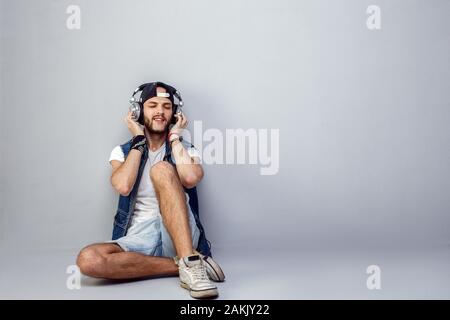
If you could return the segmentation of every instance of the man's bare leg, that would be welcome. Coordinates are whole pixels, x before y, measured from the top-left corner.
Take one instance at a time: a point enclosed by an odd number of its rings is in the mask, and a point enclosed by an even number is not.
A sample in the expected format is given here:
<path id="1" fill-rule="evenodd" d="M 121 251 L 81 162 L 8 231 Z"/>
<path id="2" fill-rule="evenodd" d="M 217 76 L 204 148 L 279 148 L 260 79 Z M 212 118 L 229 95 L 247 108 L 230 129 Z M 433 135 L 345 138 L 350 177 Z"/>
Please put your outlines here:
<path id="1" fill-rule="evenodd" d="M 109 279 L 128 279 L 155 276 L 178 276 L 178 268 L 173 259 L 165 257 L 147 256 L 139 253 L 123 251 L 118 245 L 111 243 L 101 243 L 88 246 L 81 250 L 77 259 L 77 264 L 83 274 L 93 277 Z"/>
<path id="2" fill-rule="evenodd" d="M 178 267 L 172 258 L 151 256 L 147 256 L 139 253 L 131 252 L 124 252 L 118 245 L 110 243 L 102 243 L 88 246 L 81 250 L 77 260 L 77 264 L 83 274 L 93 277 L 112 279 L 128 279 L 155 276 L 178 275 Z M 183 188 L 176 172 L 172 165 L 163 160 L 152 167 L 150 174 L 159 202 L 161 214 L 164 223 L 171 237 L 178 256 L 183 257 L 193 254 L 192 240 L 185 195 Z"/>
<path id="3" fill-rule="evenodd" d="M 188 216 L 188 212 L 185 194 L 177 173 L 174 167 L 166 161 L 160 161 L 151 168 L 150 175 L 159 203 L 161 215 L 165 226 L 171 238 L 178 256 L 183 257 L 193 254 L 192 239 Z"/>
<path id="4" fill-rule="evenodd" d="M 177 254 L 179 258 L 183 258 L 178 262 L 179 266 L 180 285 L 189 291 L 191 296 L 195 298 L 210 298 L 218 296 L 218 291 L 216 286 L 208 280 L 206 268 L 199 256 L 195 257 L 186 263 L 184 257 L 194 254 L 193 250 L 186 197 L 181 183 L 175 168 L 170 164 L 164 161 L 160 161 L 151 168 L 150 175 L 159 202 L 160 210 L 163 222 L 171 238 Z"/>

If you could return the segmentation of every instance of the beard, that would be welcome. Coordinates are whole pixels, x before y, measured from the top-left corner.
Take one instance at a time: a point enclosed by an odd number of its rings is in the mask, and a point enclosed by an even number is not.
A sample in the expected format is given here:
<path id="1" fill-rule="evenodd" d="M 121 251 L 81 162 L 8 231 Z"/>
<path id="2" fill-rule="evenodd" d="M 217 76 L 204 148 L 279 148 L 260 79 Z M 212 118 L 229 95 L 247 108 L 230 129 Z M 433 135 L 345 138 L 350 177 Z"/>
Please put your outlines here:
<path id="1" fill-rule="evenodd" d="M 171 123 L 167 122 L 165 128 L 161 130 L 156 128 L 152 125 L 151 120 L 147 119 L 144 120 L 146 130 L 150 133 L 157 134 L 161 134 L 167 132 L 168 128 L 170 124 Z"/>

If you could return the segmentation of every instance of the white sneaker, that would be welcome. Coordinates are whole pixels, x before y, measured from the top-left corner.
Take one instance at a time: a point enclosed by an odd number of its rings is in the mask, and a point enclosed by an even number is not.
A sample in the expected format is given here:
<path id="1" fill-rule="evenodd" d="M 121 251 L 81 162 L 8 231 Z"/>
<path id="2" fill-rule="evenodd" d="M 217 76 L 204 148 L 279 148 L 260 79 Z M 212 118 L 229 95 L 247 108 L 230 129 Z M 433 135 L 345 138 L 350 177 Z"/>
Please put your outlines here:
<path id="1" fill-rule="evenodd" d="M 208 278 L 205 266 L 201 257 L 197 254 L 193 254 L 178 260 L 178 264 L 180 281 L 181 286 L 186 289 L 190 291 L 190 295 L 195 298 L 209 298 L 218 296 L 218 292 L 217 288 Z"/>
<path id="2" fill-rule="evenodd" d="M 217 262 L 213 260 L 213 258 L 209 256 L 205 256 L 199 252 L 195 250 L 194 249 L 194 253 L 199 254 L 203 261 L 206 268 L 206 271 L 209 278 L 210 279 L 217 282 L 222 282 L 225 280 L 225 276 L 223 271 Z"/>

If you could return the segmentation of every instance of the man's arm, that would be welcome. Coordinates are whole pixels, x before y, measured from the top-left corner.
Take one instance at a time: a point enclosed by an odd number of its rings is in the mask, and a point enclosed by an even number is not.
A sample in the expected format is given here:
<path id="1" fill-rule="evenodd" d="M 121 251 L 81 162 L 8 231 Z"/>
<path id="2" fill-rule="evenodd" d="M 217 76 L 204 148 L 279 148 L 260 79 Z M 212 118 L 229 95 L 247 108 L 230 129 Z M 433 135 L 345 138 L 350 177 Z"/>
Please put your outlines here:
<path id="1" fill-rule="evenodd" d="M 142 155 L 140 151 L 132 149 L 126 158 L 125 162 L 121 162 L 117 160 L 111 160 L 112 172 L 110 181 L 115 190 L 124 196 L 128 196 L 132 189 L 136 180 L 141 158 Z"/>
<path id="2" fill-rule="evenodd" d="M 112 168 L 112 174 L 110 180 L 112 185 L 120 194 L 124 196 L 128 196 L 132 189 L 136 181 L 142 154 L 139 150 L 131 149 L 127 157 L 124 162 L 116 160 L 112 160 L 110 161 Z M 143 129 L 137 122 L 133 120 L 131 112 L 128 113 L 124 120 L 133 136 L 144 135 Z"/>
<path id="3" fill-rule="evenodd" d="M 203 177 L 204 173 L 198 157 L 191 157 L 187 151 L 179 140 L 175 140 L 171 144 L 172 149 L 172 153 L 175 159 L 176 167 L 180 180 L 183 186 L 189 189 L 195 187 L 200 181 Z"/>
<path id="4" fill-rule="evenodd" d="M 177 138 L 181 136 L 182 130 L 186 128 L 188 123 L 188 119 L 184 114 L 180 112 L 175 115 L 177 119 L 176 123 L 171 129 L 169 135 L 169 141 L 175 138 L 173 142 L 171 142 L 172 154 L 174 158 L 176 164 L 176 168 L 181 182 L 183 186 L 189 189 L 197 185 L 203 177 L 203 170 L 198 157 L 191 157 L 188 152 Z"/>

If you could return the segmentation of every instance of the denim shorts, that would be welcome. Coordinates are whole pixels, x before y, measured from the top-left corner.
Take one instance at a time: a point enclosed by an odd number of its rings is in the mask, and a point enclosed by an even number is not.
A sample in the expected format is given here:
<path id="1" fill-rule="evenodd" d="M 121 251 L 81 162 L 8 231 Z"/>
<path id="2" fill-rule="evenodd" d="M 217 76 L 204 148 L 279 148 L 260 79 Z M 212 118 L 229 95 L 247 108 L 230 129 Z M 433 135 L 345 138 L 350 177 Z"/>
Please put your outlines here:
<path id="1" fill-rule="evenodd" d="M 161 214 L 158 212 L 158 216 L 145 221 L 139 222 L 132 225 L 128 230 L 126 235 L 116 240 L 108 241 L 108 243 L 117 243 L 124 251 L 141 253 L 142 254 L 152 256 L 171 257 L 175 257 L 177 254 L 170 236 L 162 220 Z M 195 219 L 188 205 L 189 219 L 193 248 L 196 249 L 198 244 L 200 233 L 195 221 Z"/>

